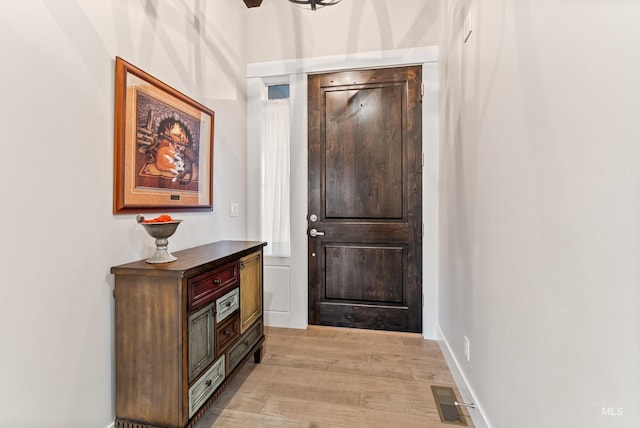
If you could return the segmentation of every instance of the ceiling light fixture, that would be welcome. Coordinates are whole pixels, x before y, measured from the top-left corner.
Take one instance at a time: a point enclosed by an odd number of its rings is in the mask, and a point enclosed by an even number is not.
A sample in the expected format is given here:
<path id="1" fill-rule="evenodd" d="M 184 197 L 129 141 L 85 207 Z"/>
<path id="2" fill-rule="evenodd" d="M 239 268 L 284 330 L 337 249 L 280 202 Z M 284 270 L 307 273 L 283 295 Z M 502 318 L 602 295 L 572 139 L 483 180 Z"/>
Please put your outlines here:
<path id="1" fill-rule="evenodd" d="M 307 7 L 314 11 L 321 7 L 333 5 L 338 3 L 342 0 L 288 0 L 295 4 L 300 5 L 303 7 Z"/>
<path id="2" fill-rule="evenodd" d="M 258 7 L 261 5 L 262 1 L 263 0 L 243 0 L 247 7 L 247 8 Z"/>

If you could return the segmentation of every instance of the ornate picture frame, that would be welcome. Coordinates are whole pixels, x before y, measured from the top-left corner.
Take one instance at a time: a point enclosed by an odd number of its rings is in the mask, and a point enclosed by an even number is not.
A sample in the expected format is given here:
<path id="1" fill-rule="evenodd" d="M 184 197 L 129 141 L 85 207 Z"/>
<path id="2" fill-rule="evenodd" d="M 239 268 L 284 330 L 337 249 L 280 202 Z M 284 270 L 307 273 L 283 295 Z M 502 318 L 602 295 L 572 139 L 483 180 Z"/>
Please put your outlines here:
<path id="1" fill-rule="evenodd" d="M 214 112 L 206 107 L 117 56 L 115 62 L 115 119 L 114 142 L 114 183 L 113 214 L 129 213 L 182 211 L 212 211 L 213 182 Z"/>

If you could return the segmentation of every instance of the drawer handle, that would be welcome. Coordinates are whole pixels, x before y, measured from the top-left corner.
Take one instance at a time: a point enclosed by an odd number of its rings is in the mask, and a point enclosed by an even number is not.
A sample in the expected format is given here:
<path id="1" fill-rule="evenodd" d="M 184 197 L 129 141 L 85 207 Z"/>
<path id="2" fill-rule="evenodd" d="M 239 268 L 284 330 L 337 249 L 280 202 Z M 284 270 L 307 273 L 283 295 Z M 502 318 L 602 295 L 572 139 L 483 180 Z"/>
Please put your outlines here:
<path id="1" fill-rule="evenodd" d="M 212 282 L 214 282 L 214 284 L 219 285 L 221 284 L 221 279 L 216 279 Z"/>
<path id="2" fill-rule="evenodd" d="M 249 344 L 249 340 L 245 340 L 244 342 L 243 340 L 243 344 L 246 346 L 250 345 Z"/>
<path id="3" fill-rule="evenodd" d="M 231 331 L 225 330 L 224 333 L 225 335 L 229 336 L 233 333 Z"/>
<path id="4" fill-rule="evenodd" d="M 212 380 L 210 379 L 206 381 L 205 384 L 206 387 L 210 387 L 212 383 Z"/>
<path id="5" fill-rule="evenodd" d="M 232 303 L 233 302 L 230 301 L 226 302 L 226 307 L 228 307 L 226 308 L 231 307 Z"/>

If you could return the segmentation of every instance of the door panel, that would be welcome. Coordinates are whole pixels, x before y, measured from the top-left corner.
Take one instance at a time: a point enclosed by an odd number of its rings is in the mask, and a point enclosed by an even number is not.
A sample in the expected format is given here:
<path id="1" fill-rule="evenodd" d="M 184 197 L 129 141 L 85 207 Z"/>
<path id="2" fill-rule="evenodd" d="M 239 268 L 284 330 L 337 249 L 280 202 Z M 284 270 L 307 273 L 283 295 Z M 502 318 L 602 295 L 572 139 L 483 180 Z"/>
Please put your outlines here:
<path id="1" fill-rule="evenodd" d="M 397 267 L 403 267 L 404 252 L 402 247 L 367 247 L 347 245 L 325 245 L 325 254 L 326 275 L 325 282 L 325 301 L 335 301 L 370 302 L 399 304 L 404 301 L 403 291 L 401 287 L 394 287 L 393 284 L 401 284 L 403 280 L 403 269 Z"/>
<path id="2" fill-rule="evenodd" d="M 189 381 L 193 380 L 214 360 L 215 354 L 215 330 L 214 332 L 215 319 L 214 302 L 210 304 L 194 313 L 188 317 L 189 353 Z"/>
<path id="3" fill-rule="evenodd" d="M 340 88 L 325 91 L 326 105 L 326 125 L 325 154 L 326 190 L 325 194 L 326 218 L 344 219 L 375 218 L 397 219 L 402 217 L 403 190 L 402 185 L 402 136 L 396 128 L 396 124 L 402 123 L 402 113 L 401 104 L 404 85 L 396 84 L 391 87 L 367 87 L 344 90 Z"/>
<path id="4" fill-rule="evenodd" d="M 374 329 L 420 332 L 422 327 L 421 184 L 421 133 L 420 66 L 373 70 L 362 70 L 309 76 L 309 172 L 309 229 L 315 229 L 322 234 L 309 238 L 309 324 L 315 324 Z"/>

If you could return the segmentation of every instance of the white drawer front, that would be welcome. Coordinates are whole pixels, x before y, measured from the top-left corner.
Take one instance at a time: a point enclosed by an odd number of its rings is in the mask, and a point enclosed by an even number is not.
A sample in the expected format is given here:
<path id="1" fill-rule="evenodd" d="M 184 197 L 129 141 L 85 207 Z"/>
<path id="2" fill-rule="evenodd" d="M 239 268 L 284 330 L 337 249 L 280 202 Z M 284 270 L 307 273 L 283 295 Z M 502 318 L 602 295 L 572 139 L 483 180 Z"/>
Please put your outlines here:
<path id="1" fill-rule="evenodd" d="M 239 308 L 239 290 L 240 289 L 236 288 L 217 300 L 216 303 L 217 314 L 216 317 L 218 323 L 225 319 L 229 315 Z"/>
<path id="2" fill-rule="evenodd" d="M 189 388 L 188 397 L 189 395 L 189 418 L 191 418 L 205 401 L 209 398 L 216 389 L 225 379 L 225 359 L 224 354 L 220 359 L 215 362 L 210 369 Z"/>

